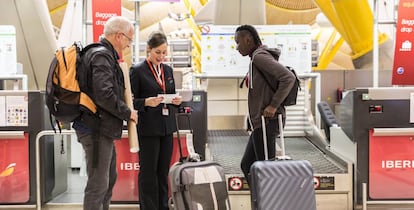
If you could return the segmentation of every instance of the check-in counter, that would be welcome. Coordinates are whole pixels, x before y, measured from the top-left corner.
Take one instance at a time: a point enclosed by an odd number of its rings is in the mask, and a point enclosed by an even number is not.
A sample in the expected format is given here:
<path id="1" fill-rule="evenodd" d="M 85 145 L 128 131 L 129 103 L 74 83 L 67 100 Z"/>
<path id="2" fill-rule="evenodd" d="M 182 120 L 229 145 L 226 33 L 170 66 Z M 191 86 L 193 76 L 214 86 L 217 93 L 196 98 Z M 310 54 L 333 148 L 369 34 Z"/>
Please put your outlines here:
<path id="1" fill-rule="evenodd" d="M 51 124 L 49 118 L 49 113 L 45 105 L 44 92 L 40 91 L 0 91 L 0 205 L 13 204 L 34 204 L 36 199 L 35 146 L 35 141 L 37 133 L 43 130 L 51 129 Z M 42 163 L 41 168 L 41 177 L 43 185 L 41 188 L 43 202 L 50 200 L 55 196 L 65 191 L 67 187 L 67 175 L 65 147 L 64 141 L 60 138 L 56 140 L 52 137 L 46 137 L 40 146 Z"/>
<path id="2" fill-rule="evenodd" d="M 402 203 L 405 201 L 414 201 L 414 194 L 411 189 L 414 187 L 414 183 L 409 179 L 414 175 L 413 170 L 413 166 L 414 152 L 413 147 L 414 125 L 414 88 L 410 87 L 395 87 L 389 88 L 381 87 L 379 88 L 358 88 L 347 92 L 341 103 L 339 115 L 340 124 L 343 131 L 349 139 L 348 145 L 351 145 L 352 150 L 347 153 L 352 153 L 355 157 L 350 157 L 354 163 L 355 167 L 354 179 L 355 203 L 362 204 L 371 203 L 371 204 L 388 202 L 391 203 L 395 201 Z"/>

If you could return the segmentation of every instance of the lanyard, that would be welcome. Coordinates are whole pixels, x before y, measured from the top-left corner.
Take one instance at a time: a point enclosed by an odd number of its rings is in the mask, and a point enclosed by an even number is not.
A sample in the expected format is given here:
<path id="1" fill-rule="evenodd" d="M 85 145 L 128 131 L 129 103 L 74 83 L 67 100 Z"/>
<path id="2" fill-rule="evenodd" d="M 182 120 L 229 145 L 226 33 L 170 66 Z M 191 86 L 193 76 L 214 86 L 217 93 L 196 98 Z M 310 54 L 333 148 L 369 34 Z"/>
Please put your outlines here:
<path id="1" fill-rule="evenodd" d="M 156 72 L 151 62 L 147 59 L 147 62 L 152 72 L 155 79 L 161 88 L 162 88 L 164 94 L 166 92 L 164 76 L 164 71 L 162 66 L 160 63 L 160 67 L 159 71 Z"/>

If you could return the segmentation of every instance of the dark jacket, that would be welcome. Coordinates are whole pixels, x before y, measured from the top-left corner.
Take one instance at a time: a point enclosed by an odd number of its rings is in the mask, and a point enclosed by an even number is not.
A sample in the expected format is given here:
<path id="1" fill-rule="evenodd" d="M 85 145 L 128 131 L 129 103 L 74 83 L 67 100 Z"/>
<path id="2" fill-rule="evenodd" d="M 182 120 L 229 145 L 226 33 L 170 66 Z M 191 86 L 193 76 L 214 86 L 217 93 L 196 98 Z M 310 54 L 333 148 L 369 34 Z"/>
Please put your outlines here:
<path id="1" fill-rule="evenodd" d="M 281 52 L 277 49 L 270 49 L 263 45 L 262 45 L 253 52 L 251 58 L 251 63 L 249 73 L 249 80 L 248 103 L 249 115 L 252 123 L 253 129 L 261 127 L 261 117 L 266 106 L 270 105 L 277 108 L 275 119 L 278 114 L 286 115 L 285 107 L 280 105 L 289 93 L 295 81 L 295 76 L 281 64 L 277 61 Z M 274 86 L 272 88 L 268 85 Z"/>
<path id="2" fill-rule="evenodd" d="M 139 135 L 146 136 L 162 136 L 169 135 L 176 131 L 175 114 L 177 111 L 177 106 L 170 104 L 165 105 L 169 111 L 169 116 L 162 115 L 162 111 L 164 104 L 161 103 L 158 107 L 151 107 L 145 106 L 145 99 L 149 97 L 155 97 L 159 94 L 163 94 L 163 90 L 157 82 L 146 60 L 143 61 L 132 66 L 130 71 L 131 89 L 134 99 L 133 103 L 136 110 L 138 110 L 138 121 L 137 128 Z M 173 75 L 173 71 L 171 67 L 165 64 L 161 64 L 164 70 L 164 75 L 166 90 L 165 94 L 172 94 L 176 93 Z"/>
<path id="3" fill-rule="evenodd" d="M 110 42 L 103 38 L 100 42 L 103 46 L 96 47 L 88 50 L 82 58 L 87 70 L 89 69 L 87 94 L 88 93 L 97 106 L 99 117 L 99 123 L 92 124 L 93 120 L 92 116 L 85 113 L 81 116 L 80 123 L 90 129 L 94 126 L 99 126 L 99 132 L 104 135 L 108 136 L 115 139 L 119 139 L 122 136 L 123 122 L 130 119 L 131 111 L 125 102 L 125 98 L 124 94 L 125 90 L 124 79 L 121 67 L 120 67 L 118 62 L 119 56 Z"/>

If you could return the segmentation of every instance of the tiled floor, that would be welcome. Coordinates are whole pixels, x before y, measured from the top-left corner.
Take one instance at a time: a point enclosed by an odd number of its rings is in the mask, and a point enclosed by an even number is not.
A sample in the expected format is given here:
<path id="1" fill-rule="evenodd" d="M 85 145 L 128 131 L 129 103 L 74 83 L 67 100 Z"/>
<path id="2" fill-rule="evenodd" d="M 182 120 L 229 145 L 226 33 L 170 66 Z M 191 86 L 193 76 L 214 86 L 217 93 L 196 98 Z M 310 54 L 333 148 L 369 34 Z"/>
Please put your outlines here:
<path id="1" fill-rule="evenodd" d="M 82 210 L 83 189 L 86 183 L 86 177 L 82 176 L 79 176 L 79 170 L 68 170 L 68 191 L 58 196 L 52 200 L 48 203 L 42 206 L 42 210 Z M 367 210 L 414 210 L 414 205 L 369 205 Z M 139 210 L 139 204 L 131 204 L 123 205 L 119 204 L 111 205 L 111 210 Z M 31 207 L 19 208 L 17 205 L 16 208 L 7 207 L 3 207 L 0 204 L 0 209 L 15 210 L 31 210 L 36 209 L 35 207 Z M 359 206 L 354 209 L 357 210 L 362 210 L 362 206 Z"/>
<path id="2" fill-rule="evenodd" d="M 45 205 L 42 209 L 49 210 L 82 210 L 83 192 L 88 177 L 80 175 L 80 171 L 75 169 L 68 169 L 68 188 L 66 192 L 60 195 L 53 199 Z M 111 204 L 111 210 L 127 210 L 131 209 L 138 210 L 140 206 L 137 204 Z"/>
<path id="3" fill-rule="evenodd" d="M 87 178 L 86 176 L 80 176 L 79 173 L 79 169 L 68 169 L 68 188 L 66 192 L 59 195 L 50 201 L 49 203 L 82 203 L 83 197 L 83 191 L 85 187 Z"/>
<path id="4" fill-rule="evenodd" d="M 80 170 L 76 169 L 68 169 L 68 187 L 66 192 L 59 195 L 50 201 L 49 203 L 63 203 L 61 204 L 68 203 L 82 203 L 83 199 L 83 191 L 85 187 L 87 179 L 87 178 L 88 177 L 79 175 Z"/>
<path id="5" fill-rule="evenodd" d="M 67 191 L 59 195 L 46 204 L 42 205 L 42 210 L 82 210 L 83 191 L 86 183 L 86 176 L 79 176 L 79 170 L 68 169 L 68 185 Z M 369 205 L 367 210 L 414 210 L 414 205 L 403 205 Z M 139 210 L 139 204 L 127 204 L 123 205 L 119 204 L 111 205 L 111 210 Z M 0 209 L 15 210 L 32 210 L 37 208 L 33 207 L 24 207 L 24 208 L 16 206 L 14 208 L 0 204 Z M 362 210 L 362 206 L 359 206 L 354 209 L 357 210 Z M 234 209 L 237 210 L 245 210 L 243 209 Z"/>

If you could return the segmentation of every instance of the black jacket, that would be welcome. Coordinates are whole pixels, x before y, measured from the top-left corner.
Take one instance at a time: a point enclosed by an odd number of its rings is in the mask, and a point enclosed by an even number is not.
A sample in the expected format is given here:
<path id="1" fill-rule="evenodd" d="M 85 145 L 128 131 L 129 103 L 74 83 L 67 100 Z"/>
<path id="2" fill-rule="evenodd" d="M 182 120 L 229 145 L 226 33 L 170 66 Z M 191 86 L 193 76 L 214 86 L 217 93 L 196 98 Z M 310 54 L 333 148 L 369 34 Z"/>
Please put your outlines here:
<path id="1" fill-rule="evenodd" d="M 91 116 L 87 114 L 83 114 L 81 118 L 81 123 L 91 129 L 94 126 L 99 126 L 99 131 L 100 133 L 115 139 L 119 139 L 122 134 L 123 124 L 124 120 L 129 120 L 131 112 L 126 103 L 124 94 L 125 90 L 124 79 L 121 67 L 120 67 L 118 62 L 119 56 L 109 41 L 103 38 L 100 42 L 101 46 L 88 50 L 82 58 L 86 68 L 90 74 L 88 76 L 88 85 L 87 92 L 97 106 L 99 117 L 99 122 L 92 124 Z"/>
<path id="2" fill-rule="evenodd" d="M 278 61 L 280 51 L 275 49 L 270 49 L 266 46 L 262 45 L 254 51 L 251 57 L 251 68 L 249 68 L 249 80 L 248 103 L 249 115 L 254 129 L 261 127 L 261 117 L 266 106 L 271 105 L 277 108 L 275 118 L 278 114 L 282 114 L 285 118 L 286 114 L 285 107 L 281 105 L 283 101 L 289 93 L 295 81 L 295 76 L 282 65 Z M 275 91 L 270 87 L 268 81 L 274 84 Z"/>
<path id="3" fill-rule="evenodd" d="M 162 136 L 169 135 L 176 131 L 175 114 L 177 111 L 177 106 L 170 104 L 166 105 L 169 111 L 169 116 L 162 115 L 162 109 L 164 105 L 163 103 L 156 107 L 151 107 L 145 106 L 145 98 L 157 96 L 159 94 L 163 94 L 163 90 L 157 82 L 146 60 L 132 66 L 130 72 L 131 88 L 134 98 L 134 107 L 138 112 L 138 123 L 137 128 L 139 135 L 146 136 Z M 173 71 L 171 67 L 165 64 L 161 64 L 164 70 L 164 74 L 166 90 L 166 94 L 171 94 L 176 93 L 173 75 Z"/>

